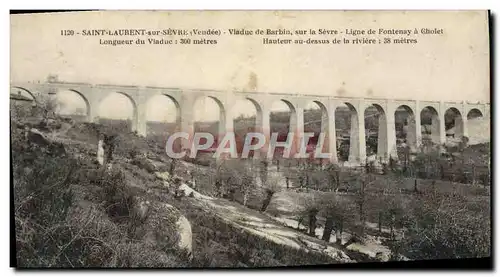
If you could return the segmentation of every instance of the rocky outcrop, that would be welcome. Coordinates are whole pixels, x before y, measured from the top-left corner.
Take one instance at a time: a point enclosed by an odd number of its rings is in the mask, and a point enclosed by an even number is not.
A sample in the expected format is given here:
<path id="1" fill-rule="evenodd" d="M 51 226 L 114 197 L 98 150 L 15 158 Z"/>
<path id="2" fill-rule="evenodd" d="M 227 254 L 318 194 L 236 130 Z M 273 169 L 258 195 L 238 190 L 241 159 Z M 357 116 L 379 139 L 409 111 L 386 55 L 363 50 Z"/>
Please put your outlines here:
<path id="1" fill-rule="evenodd" d="M 26 136 L 29 142 L 40 146 L 46 146 L 50 145 L 50 142 L 48 138 L 41 132 L 37 129 L 33 128 L 27 132 Z"/>
<path id="2" fill-rule="evenodd" d="M 102 139 L 99 139 L 97 149 L 97 160 L 100 166 L 104 165 L 104 149 L 103 145 L 104 143 Z"/>
<path id="3" fill-rule="evenodd" d="M 155 172 L 156 177 L 161 180 L 164 181 L 169 181 L 171 177 L 169 173 L 166 171 L 164 172 Z"/>
<path id="4" fill-rule="evenodd" d="M 155 165 L 149 160 L 145 157 L 141 155 L 137 155 L 137 156 L 133 158 L 131 163 L 134 165 L 138 166 L 140 168 L 144 169 L 149 173 L 153 173 L 157 172 L 157 169 Z"/>
<path id="5" fill-rule="evenodd" d="M 74 228 L 75 232 L 79 230 L 79 239 L 86 242 L 93 249 L 86 258 L 101 262 L 103 267 L 188 267 L 190 260 L 174 251 L 169 251 L 170 247 L 165 244 L 165 238 L 174 237 L 168 228 L 162 228 L 152 229 L 152 221 L 159 217 L 151 213 L 151 203 L 147 200 L 138 202 L 128 222 L 137 224 L 136 232 L 140 233 L 138 229 L 142 229 L 143 237 L 130 239 L 120 224 L 116 224 L 116 218 L 110 217 L 98 202 L 100 197 L 104 192 L 101 187 L 92 185 L 82 186 L 73 184 L 72 189 L 74 201 L 67 215 L 67 223 Z M 175 213 L 170 213 L 173 224 L 165 223 L 159 224 L 165 226 L 173 226 L 175 230 L 179 230 L 179 249 L 190 249 L 192 239 L 190 231 L 191 226 L 187 220 L 182 224 L 174 224 L 186 218 L 180 217 L 174 222 Z"/>
<path id="6" fill-rule="evenodd" d="M 377 252 L 375 258 L 377 260 L 382 262 L 386 262 L 390 260 L 390 257 L 388 253 L 382 252 Z"/>
<path id="7" fill-rule="evenodd" d="M 192 232 L 190 222 L 174 207 L 168 204 L 157 201 L 150 201 L 137 196 L 133 214 L 137 225 L 135 234 L 137 238 L 142 240 L 161 249 L 175 248 L 186 255 L 188 260 L 192 260 Z"/>
<path id="8" fill-rule="evenodd" d="M 177 231 L 179 238 L 177 245 L 181 250 L 187 251 L 187 253 L 190 260 L 192 257 L 192 230 L 191 225 L 187 218 L 181 215 L 178 219 L 176 223 Z"/>
<path id="9" fill-rule="evenodd" d="M 50 154 L 53 155 L 58 156 L 63 155 L 66 153 L 64 145 L 62 143 L 55 141 L 53 141 L 40 131 L 39 130 L 35 128 L 30 128 L 32 129 L 27 130 L 25 134 L 25 137 L 29 143 L 29 144 L 34 145 L 41 147 Z"/>
<path id="10" fill-rule="evenodd" d="M 198 199 L 213 199 L 198 192 L 191 188 L 186 184 L 181 184 L 177 189 L 177 195 L 179 195 L 191 197 Z"/>

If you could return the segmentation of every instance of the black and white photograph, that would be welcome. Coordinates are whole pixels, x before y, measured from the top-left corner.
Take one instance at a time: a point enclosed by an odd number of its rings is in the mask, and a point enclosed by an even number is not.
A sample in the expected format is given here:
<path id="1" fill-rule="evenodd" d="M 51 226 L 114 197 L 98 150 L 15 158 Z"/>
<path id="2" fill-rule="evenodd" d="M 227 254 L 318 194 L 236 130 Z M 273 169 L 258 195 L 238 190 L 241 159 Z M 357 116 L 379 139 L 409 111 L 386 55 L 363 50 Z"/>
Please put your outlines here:
<path id="1" fill-rule="evenodd" d="M 92 10 L 86 11 L 10 12 L 10 166 L 11 266 L 20 269 L 71 268 L 238 269 L 261 268 L 273 269 L 358 268 L 492 267 L 492 246 L 491 51 L 492 14 L 487 10 Z"/>

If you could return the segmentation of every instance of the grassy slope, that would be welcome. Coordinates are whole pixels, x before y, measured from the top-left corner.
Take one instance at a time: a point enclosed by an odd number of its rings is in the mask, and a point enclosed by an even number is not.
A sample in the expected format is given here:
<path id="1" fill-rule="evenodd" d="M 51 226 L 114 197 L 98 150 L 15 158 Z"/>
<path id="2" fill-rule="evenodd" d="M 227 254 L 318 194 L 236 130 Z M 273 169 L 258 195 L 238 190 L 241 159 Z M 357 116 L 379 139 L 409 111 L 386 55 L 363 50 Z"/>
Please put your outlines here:
<path id="1" fill-rule="evenodd" d="M 194 266 L 263 266 L 319 263 L 317 261 L 332 262 L 323 256 L 318 257 L 306 255 L 312 259 L 304 259 L 305 254 L 300 252 L 290 254 L 290 249 L 265 240 L 259 237 L 237 229 L 231 225 L 219 220 L 216 215 L 208 213 L 195 205 L 191 205 L 188 201 L 175 201 L 163 193 L 160 193 L 163 200 L 176 206 L 186 213 L 193 226 L 194 250 L 195 255 Z M 153 142 L 137 137 L 133 134 L 117 130 L 120 134 L 120 146 L 117 150 L 119 167 L 125 169 L 127 182 L 142 191 L 146 188 L 156 190 L 160 186 L 152 174 L 143 168 L 130 164 L 127 160 L 131 151 L 147 152 L 151 155 L 162 155 L 162 149 Z M 58 137 L 67 144 L 77 149 L 80 155 L 90 157 L 95 154 L 95 148 L 97 129 L 103 128 L 92 124 L 77 124 L 66 133 Z M 250 202 L 250 206 L 256 208 L 260 207 L 261 195 L 257 194 Z M 179 165 L 177 173 L 187 178 L 185 167 Z M 412 188 L 412 180 L 409 180 L 404 187 Z M 447 183 L 443 183 L 442 187 L 449 187 Z M 421 186 L 427 186 L 424 182 Z M 204 188 L 209 191 L 210 187 Z"/>
<path id="2" fill-rule="evenodd" d="M 325 255 L 310 253 L 306 254 L 303 250 L 295 250 L 285 246 L 274 243 L 225 222 L 221 218 L 202 209 L 188 201 L 177 201 L 162 189 L 162 185 L 147 168 L 130 162 L 130 151 L 144 152 L 150 156 L 157 156 L 145 140 L 127 132 L 121 132 L 113 169 L 123 173 L 123 181 L 130 188 L 130 193 L 134 195 L 138 194 L 172 204 L 180 209 L 190 220 L 193 230 L 193 245 L 194 261 L 190 264 L 179 263 L 179 265 L 201 267 L 207 266 L 224 267 L 247 266 L 277 266 L 311 264 L 328 263 L 335 263 L 335 260 Z M 94 124 L 81 123 L 69 128 L 64 134 L 60 134 L 53 139 L 63 142 L 69 152 L 90 164 L 95 154 L 96 138 L 98 131 L 112 132 L 114 128 L 109 128 Z M 75 180 L 75 184 L 81 192 L 81 198 L 94 199 L 89 202 L 85 201 L 90 205 L 97 205 L 100 201 L 100 188 L 93 192 L 82 188 L 86 185 L 82 180 Z M 126 229 L 128 219 L 117 223 L 110 223 L 118 230 Z M 158 264 L 155 266 L 175 266 L 175 254 L 172 259 L 172 264 Z M 106 261 L 102 261 L 98 266 L 113 264 L 110 257 Z M 177 170 L 181 175 L 185 175 L 185 169 L 178 166 Z M 138 264 L 142 265 L 150 258 L 144 256 Z M 104 237 L 103 241 L 114 240 L 110 237 Z M 20 152 L 15 152 L 14 156 L 20 156 Z M 129 265 L 132 261 L 118 265 Z M 134 244 L 126 247 L 140 247 Z M 119 240 L 127 240 L 126 235 Z M 99 217 L 106 218 L 102 213 Z M 85 261 L 80 266 L 86 266 Z M 82 203 L 73 203 L 78 206 Z"/>

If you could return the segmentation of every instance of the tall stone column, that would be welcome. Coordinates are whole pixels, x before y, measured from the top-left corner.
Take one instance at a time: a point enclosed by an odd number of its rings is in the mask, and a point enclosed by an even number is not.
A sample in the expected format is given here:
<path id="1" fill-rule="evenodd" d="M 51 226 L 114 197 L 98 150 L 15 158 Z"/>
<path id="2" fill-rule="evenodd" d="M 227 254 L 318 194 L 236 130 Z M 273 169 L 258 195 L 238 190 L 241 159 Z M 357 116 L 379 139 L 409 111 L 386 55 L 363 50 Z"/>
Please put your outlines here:
<path id="1" fill-rule="evenodd" d="M 445 118 L 445 112 L 446 110 L 443 102 L 441 101 L 439 105 L 438 115 L 439 125 L 439 144 L 443 145 L 446 141 L 446 137 Z"/>
<path id="2" fill-rule="evenodd" d="M 53 87 L 54 86 L 49 86 L 46 90 L 47 96 L 48 94 L 48 100 L 54 102 L 52 103 L 57 103 L 57 88 Z"/>
<path id="3" fill-rule="evenodd" d="M 395 108 L 393 104 L 392 103 L 388 103 L 386 111 L 386 152 L 383 158 L 386 162 L 390 157 L 392 157 L 397 160 L 397 145 L 396 141 L 395 118 Z"/>
<path id="4" fill-rule="evenodd" d="M 464 136 L 464 121 L 462 118 L 462 113 L 455 115 L 454 122 L 455 133 L 454 137 L 456 138 L 460 138 Z"/>
<path id="5" fill-rule="evenodd" d="M 219 120 L 218 131 L 218 142 L 220 143 L 222 140 L 226 135 L 226 134 L 234 131 L 234 124 L 231 111 L 230 109 L 224 110 L 226 109 L 220 108 Z"/>
<path id="6" fill-rule="evenodd" d="M 302 143 L 304 131 L 304 109 L 302 106 L 295 107 L 295 114 L 296 120 L 294 128 L 289 130 L 294 133 L 294 141 L 293 143 L 294 147 L 292 151 L 292 155 L 299 153 L 303 142 Z"/>
<path id="7" fill-rule="evenodd" d="M 137 130 L 136 130 L 138 135 L 144 137 L 147 135 L 147 119 L 145 115 L 146 113 L 146 109 L 145 104 L 138 106 L 137 125 Z"/>
<path id="8" fill-rule="evenodd" d="M 326 132 L 327 132 L 328 151 L 330 154 L 330 163 L 338 163 L 337 146 L 336 130 L 335 117 L 335 109 L 336 109 L 335 105 L 331 104 L 330 104 L 328 108 L 327 113 L 328 114 L 326 122 L 322 122 L 322 127 L 324 123 L 326 123 L 327 128 Z"/>
<path id="9" fill-rule="evenodd" d="M 297 115 L 296 110 L 292 110 L 289 112 L 291 112 L 289 124 L 288 134 L 286 135 L 291 136 L 291 146 L 290 157 L 294 157 L 294 155 L 298 152 L 296 149 L 296 141 L 297 121 Z M 289 139 L 288 137 L 286 138 Z"/>
<path id="10" fill-rule="evenodd" d="M 271 134 L 270 135 L 271 130 L 270 125 L 270 106 L 265 104 L 261 107 L 261 115 L 257 114 L 257 119 L 256 124 L 257 126 L 256 131 L 261 133 L 264 137 L 266 140 L 263 147 L 262 146 L 261 151 L 254 151 L 254 157 L 256 158 L 265 157 L 266 159 L 271 158 L 267 156 L 267 154 L 269 147 L 270 140 Z M 256 112 L 259 113 L 259 111 Z"/>
<path id="11" fill-rule="evenodd" d="M 133 113 L 131 123 L 131 131 L 133 132 L 137 132 L 138 128 L 138 111 L 137 106 L 133 105 Z"/>
<path id="12" fill-rule="evenodd" d="M 354 110 L 351 110 L 351 127 L 350 142 L 349 163 L 356 164 L 360 164 L 366 162 L 366 145 L 365 130 L 364 109 L 364 105 L 363 101 L 359 101 Z"/>
<path id="13" fill-rule="evenodd" d="M 139 91 L 138 99 L 135 99 L 136 103 L 135 120 L 136 123 L 135 130 L 139 136 L 145 137 L 147 134 L 147 118 L 146 114 L 147 106 L 147 98 L 143 90 Z"/>
<path id="14" fill-rule="evenodd" d="M 192 141 L 194 134 L 194 113 L 193 109 L 195 102 L 194 97 L 188 94 L 183 94 L 181 98 L 181 103 L 179 103 L 180 107 L 180 131 L 188 134 L 189 139 L 180 139 L 181 143 L 180 145 L 183 150 L 187 150 L 191 148 Z"/>
<path id="15" fill-rule="evenodd" d="M 50 109 L 46 112 L 48 112 L 47 116 L 50 118 L 56 117 L 55 116 L 58 111 L 58 109 L 57 88 L 53 87 L 54 86 L 50 86 L 48 87 L 47 87 L 45 92 L 43 92 L 47 94 L 47 100 L 52 107 L 53 105 L 53 109 Z"/>
<path id="16" fill-rule="evenodd" d="M 416 123 L 416 114 L 412 114 L 408 116 L 407 121 L 408 121 L 406 135 L 406 144 L 410 147 L 411 151 L 416 151 L 417 145 Z"/>
<path id="17" fill-rule="evenodd" d="M 432 117 L 431 130 L 431 134 L 432 142 L 437 144 L 441 144 L 441 124 L 443 120 L 440 120 L 440 116 L 438 115 L 433 115 Z"/>
<path id="18" fill-rule="evenodd" d="M 87 108 L 86 122 L 92 123 L 95 122 L 97 116 L 96 115 L 96 114 L 94 106 L 90 103 L 89 104 Z"/>
<path id="19" fill-rule="evenodd" d="M 462 135 L 466 137 L 469 137 L 467 125 L 467 115 L 465 109 L 463 109 L 463 111 L 461 115 L 462 127 Z"/>
<path id="20" fill-rule="evenodd" d="M 225 141 L 225 138 L 230 139 L 231 135 L 234 139 L 234 123 L 231 109 L 229 108 L 225 109 L 225 107 L 220 107 L 220 111 L 218 131 L 218 146 L 222 147 L 222 149 L 230 148 L 237 145 L 232 145 L 229 141 Z M 225 159 L 230 157 L 230 153 L 224 152 L 226 153 L 221 153 L 221 157 L 217 156 L 216 159 Z M 236 151 L 236 149 L 233 150 Z"/>
<path id="21" fill-rule="evenodd" d="M 491 106 L 490 105 L 492 104 L 483 104 L 483 111 L 484 109 L 483 118 L 484 120 L 488 120 L 489 122 L 491 115 L 490 110 Z"/>
<path id="22" fill-rule="evenodd" d="M 146 136 L 146 121 L 147 97 L 145 93 L 145 88 L 139 88 L 135 97 L 131 95 L 132 100 L 134 108 L 132 122 L 132 131 L 137 133 L 140 136 Z"/>
<path id="23" fill-rule="evenodd" d="M 389 147 L 388 149 L 389 138 L 390 134 L 387 133 L 390 131 L 391 125 L 390 127 L 388 118 L 389 120 L 388 110 L 381 112 L 379 110 L 378 127 L 377 150 L 376 157 L 377 155 L 377 160 L 383 159 L 381 160 L 385 161 L 388 157 L 389 153 L 388 152 Z M 394 126 L 391 127 L 394 128 Z"/>
<path id="24" fill-rule="evenodd" d="M 97 118 L 98 116 L 99 118 L 99 110 L 100 100 L 99 96 L 100 92 L 98 91 L 93 91 L 88 94 L 88 105 L 87 110 L 88 108 L 87 114 L 86 121 L 91 123 L 96 122 Z"/>
<path id="25" fill-rule="evenodd" d="M 415 121 L 415 131 L 416 147 L 418 148 L 420 147 L 422 143 L 421 116 L 420 102 L 419 101 L 415 101 L 414 119 Z"/>

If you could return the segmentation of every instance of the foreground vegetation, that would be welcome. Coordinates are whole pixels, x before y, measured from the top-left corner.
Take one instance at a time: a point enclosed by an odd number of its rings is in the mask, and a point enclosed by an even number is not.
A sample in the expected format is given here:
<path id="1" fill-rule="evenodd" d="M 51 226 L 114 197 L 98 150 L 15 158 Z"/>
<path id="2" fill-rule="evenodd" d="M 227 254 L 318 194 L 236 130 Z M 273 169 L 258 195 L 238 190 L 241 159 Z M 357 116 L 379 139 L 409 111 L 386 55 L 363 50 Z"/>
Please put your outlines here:
<path id="1" fill-rule="evenodd" d="M 280 167 L 257 160 L 230 160 L 222 163 L 208 162 L 203 165 L 186 164 L 165 158 L 162 143 L 152 138 L 143 139 L 130 132 L 123 131 L 128 126 L 112 124 L 74 124 L 64 135 L 65 143 L 52 142 L 43 146 L 25 139 L 23 132 L 25 126 L 48 130 L 61 128 L 48 126 L 46 122 L 36 125 L 14 118 L 12 126 L 12 164 L 17 266 L 26 267 L 229 267 L 281 266 L 336 263 L 334 259 L 319 253 L 294 250 L 241 230 L 194 204 L 192 198 L 179 200 L 171 195 L 168 190 L 154 175 L 155 171 L 168 172 L 170 176 L 178 176 L 206 195 L 226 198 L 249 208 L 291 218 L 299 222 L 297 228 L 315 237 L 318 226 L 324 229 L 319 238 L 345 248 L 354 243 L 364 243 L 368 236 L 380 236 L 392 252 L 390 259 L 422 259 L 487 257 L 491 255 L 490 197 L 489 184 L 480 172 L 464 181 L 475 185 L 451 183 L 460 179 L 443 178 L 439 165 L 449 163 L 449 159 L 436 152 L 417 155 L 415 160 L 408 163 L 383 165 L 381 169 L 369 164 L 361 168 L 349 169 L 334 165 L 320 166 L 305 161 L 294 164 L 282 161 Z M 176 249 L 174 241 L 168 239 L 160 243 L 150 244 L 141 237 L 141 222 L 132 209 L 138 197 L 171 204 L 187 216 L 193 227 L 193 260 L 186 259 L 185 253 Z M 117 135 L 116 160 L 111 170 L 105 170 L 94 163 L 97 134 L 103 132 Z M 484 154 L 475 164 L 484 163 L 489 154 L 478 148 L 463 148 L 450 167 L 455 172 L 463 171 L 464 157 L 477 157 L 477 151 Z M 296 209 L 284 212 L 272 207 L 277 194 L 298 194 Z M 161 161 L 161 167 L 150 165 L 147 157 Z M 342 241 L 343 231 L 353 234 L 349 241 Z M 378 230 L 367 228 L 368 223 L 376 223 Z M 53 125 L 61 125 L 64 119 L 56 119 Z M 431 176 L 420 176 L 418 172 L 424 172 Z M 370 260 L 367 256 L 357 261 Z"/>
<path id="2" fill-rule="evenodd" d="M 488 257 L 491 253 L 491 224 L 489 179 L 480 174 L 465 179 L 463 164 L 460 159 L 465 155 L 473 155 L 467 147 L 462 153 L 467 153 L 457 157 L 453 163 L 438 151 L 418 154 L 414 161 L 382 165 L 383 169 L 376 169 L 372 163 L 360 168 L 343 168 L 336 165 L 316 165 L 307 161 L 298 162 L 282 160 L 279 168 L 274 164 L 275 172 L 269 173 L 270 164 L 253 160 L 227 160 L 220 164 L 214 163 L 193 173 L 197 188 L 204 193 L 217 197 L 224 197 L 256 210 L 266 211 L 276 194 L 286 195 L 298 191 L 302 196 L 292 199 L 298 208 L 285 212 L 275 209 L 268 211 L 277 216 L 284 216 L 298 221 L 306 226 L 304 231 L 315 237 L 317 227 L 322 227 L 324 231 L 321 238 L 328 242 L 333 234 L 336 243 L 345 247 L 354 242 L 363 242 L 368 234 L 386 238 L 385 243 L 393 252 L 392 259 L 397 259 L 402 255 L 410 259 L 423 259 Z M 439 164 L 445 164 L 454 170 L 450 178 L 442 178 Z M 344 230 L 353 234 L 353 241 L 344 243 L 341 239 Z M 374 232 L 367 228 L 367 223 L 376 223 L 378 230 Z M 474 185 L 449 182 L 475 180 Z M 384 234 L 383 229 L 388 229 L 390 234 Z M 478 160 L 484 164 L 489 161 Z"/>
<path id="3" fill-rule="evenodd" d="M 95 163 L 95 133 L 102 132 L 114 133 L 115 127 L 96 124 L 75 124 L 64 136 L 64 143 L 53 141 L 43 143 L 26 140 L 23 133 L 26 126 L 58 130 L 63 120 L 58 119 L 49 124 L 34 124 L 14 120 L 12 128 L 12 157 L 17 267 L 214 267 L 244 267 L 325 264 L 335 263 L 335 259 L 319 253 L 309 253 L 277 244 L 233 226 L 220 218 L 192 204 L 193 199 L 177 199 L 170 192 L 172 188 L 167 187 L 154 176 L 155 170 L 168 171 L 171 167 L 167 164 L 162 167 L 153 167 L 142 156 L 156 155 L 148 146 L 148 141 L 126 132 L 120 135 L 112 170 L 106 170 Z M 174 205 L 189 219 L 193 229 L 193 260 L 188 260 L 182 251 L 176 249 L 174 241 L 168 239 L 151 244 L 141 236 L 145 227 L 133 208 L 137 203 L 137 199 L 146 199 Z M 165 237 L 169 238 L 173 234 L 165 232 Z M 172 223 L 162 222 L 167 226 Z"/>

